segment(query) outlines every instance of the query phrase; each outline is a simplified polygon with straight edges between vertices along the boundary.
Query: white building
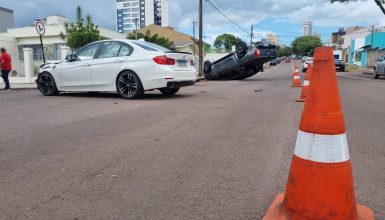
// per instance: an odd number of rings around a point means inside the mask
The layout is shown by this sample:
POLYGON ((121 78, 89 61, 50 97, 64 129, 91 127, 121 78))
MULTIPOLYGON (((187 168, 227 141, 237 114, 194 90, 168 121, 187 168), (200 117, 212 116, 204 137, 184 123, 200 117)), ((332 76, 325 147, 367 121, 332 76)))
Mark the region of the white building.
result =
POLYGON ((8 28, 13 28, 14 26, 14 17, 13 10, 8 9, 6 8, 0 7, 0 33, 2 32, 6 32, 8 28))
POLYGON ((303 35, 304 36, 308 36, 313 35, 313 29, 312 22, 310 21, 306 21, 308 22, 304 22, 303 25, 302 29, 303 35))
MULTIPOLYGON (((13 74, 22 75, 24 74, 24 57, 23 48, 29 48, 33 49, 33 60, 37 68, 43 61, 42 50, 40 43, 39 35, 37 33, 34 25, 30 26, 15 28, 10 28, 4 33, 0 33, 0 45, 6 48, 13 59, 12 62, 14 70, 13 74)), ((69 19, 59 16, 48 16, 44 21, 46 29, 46 33, 43 37, 45 55, 47 60, 54 60, 65 59, 62 56, 62 48, 65 48, 65 41, 61 39, 60 34, 61 32, 65 33, 64 23, 69 19)), ((99 28, 100 34, 103 38, 110 39, 124 39, 125 35, 107 29, 99 28)))
POLYGON ((119 33, 128 33, 152 24, 155 24, 163 26, 168 26, 168 0, 116 0, 117 16, 116 28, 119 33))

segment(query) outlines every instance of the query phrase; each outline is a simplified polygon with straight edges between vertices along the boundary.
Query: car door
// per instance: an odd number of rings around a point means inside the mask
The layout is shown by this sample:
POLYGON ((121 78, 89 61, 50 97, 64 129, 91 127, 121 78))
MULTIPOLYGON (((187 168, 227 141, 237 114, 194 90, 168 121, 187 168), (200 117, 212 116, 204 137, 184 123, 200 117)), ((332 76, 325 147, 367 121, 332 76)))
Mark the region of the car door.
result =
POLYGON ((72 91, 86 91, 90 89, 92 85, 91 78, 91 63, 98 51, 101 44, 99 43, 96 43, 86 46, 78 51, 75 55, 76 55, 77 59, 73 61, 65 61, 61 66, 61 70, 60 72, 62 80, 62 85, 65 89, 69 89, 72 91))
POLYGON ((115 41, 107 41, 109 42, 104 42, 96 59, 93 60, 91 67, 91 74, 92 86, 94 90, 103 91, 115 89, 115 82, 116 76, 120 70, 120 67, 127 59, 131 54, 134 49, 130 46, 121 42, 115 41))

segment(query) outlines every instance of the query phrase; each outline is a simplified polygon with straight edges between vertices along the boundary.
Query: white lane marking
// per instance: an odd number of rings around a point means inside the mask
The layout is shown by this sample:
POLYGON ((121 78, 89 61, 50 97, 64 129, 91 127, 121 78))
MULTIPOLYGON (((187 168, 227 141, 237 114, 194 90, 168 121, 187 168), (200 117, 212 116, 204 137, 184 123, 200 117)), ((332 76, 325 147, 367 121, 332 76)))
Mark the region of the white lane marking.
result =
POLYGON ((348 161, 350 159, 348 145, 347 141, 346 134, 338 135, 322 135, 309 133, 301 131, 298 132, 297 140, 295 150, 295 155, 306 160, 325 163, 336 163, 348 161))
POLYGON ((350 76, 342 74, 336 74, 339 76, 350 78, 363 80, 368 81, 376 81, 372 79, 361 78, 361 77, 350 76))

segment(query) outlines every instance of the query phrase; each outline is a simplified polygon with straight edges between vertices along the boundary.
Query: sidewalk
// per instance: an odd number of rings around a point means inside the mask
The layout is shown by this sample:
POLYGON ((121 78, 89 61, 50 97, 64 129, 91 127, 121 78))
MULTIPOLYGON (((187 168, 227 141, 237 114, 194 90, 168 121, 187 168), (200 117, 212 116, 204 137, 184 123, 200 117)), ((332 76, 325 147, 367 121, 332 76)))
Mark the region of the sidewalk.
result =
MULTIPOLYGON (((12 89, 37 89, 37 87, 36 83, 12 83, 10 84, 11 88, 12 89)), ((0 85, 0 89, 4 88, 5 86, 5 84, 1 82, 0 85)))

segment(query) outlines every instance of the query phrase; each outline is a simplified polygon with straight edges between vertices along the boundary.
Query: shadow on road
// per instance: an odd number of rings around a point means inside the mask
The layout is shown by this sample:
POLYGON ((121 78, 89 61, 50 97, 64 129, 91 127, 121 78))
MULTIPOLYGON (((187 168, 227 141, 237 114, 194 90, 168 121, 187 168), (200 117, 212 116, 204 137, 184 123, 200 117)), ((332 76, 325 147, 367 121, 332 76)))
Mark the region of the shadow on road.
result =
MULTIPOLYGON (((57 97, 63 97, 82 98, 86 98, 105 99, 109 99, 116 98, 114 99, 125 100, 119 96, 119 95, 115 93, 111 93, 91 92, 86 92, 84 93, 62 93, 57 97)), ((146 93, 148 94, 144 94, 143 98, 139 100, 165 100, 178 99, 190 97, 195 96, 192 94, 178 94, 171 96, 169 96, 161 94, 151 93, 146 93)))

